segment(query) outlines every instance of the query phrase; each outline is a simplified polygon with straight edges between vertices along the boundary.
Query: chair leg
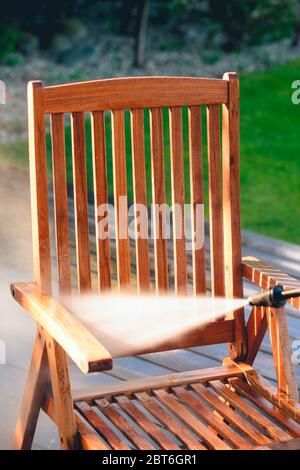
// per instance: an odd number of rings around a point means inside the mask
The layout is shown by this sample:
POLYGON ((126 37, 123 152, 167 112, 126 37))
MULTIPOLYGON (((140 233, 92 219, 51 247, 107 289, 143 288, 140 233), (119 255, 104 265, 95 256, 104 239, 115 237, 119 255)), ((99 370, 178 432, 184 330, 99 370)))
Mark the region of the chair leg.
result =
POLYGON ((46 398, 47 388, 50 378, 53 392, 56 421, 60 437, 61 448, 69 450, 77 448, 77 431, 71 393, 66 354, 60 346, 50 337, 45 334, 42 329, 38 329, 37 335, 34 348, 19 416, 16 427, 13 445, 13 449, 18 450, 30 450, 32 445, 33 440, 40 411, 46 398))
POLYGON ((28 374, 20 412, 16 426, 13 444, 13 449, 20 450, 29 450, 31 447, 41 407, 44 397, 47 382, 49 379, 49 371, 48 366, 47 353, 44 336, 38 328, 38 330, 30 366, 28 374))
POLYGON ((67 357, 65 352, 54 339, 49 336, 46 337, 49 367, 55 408, 56 423, 58 427, 61 448, 65 450, 77 449, 77 430, 70 384, 67 361, 67 357))
POLYGON ((286 394, 290 398, 297 401, 298 399, 298 393, 297 384, 295 379, 294 370, 292 362, 286 315, 284 309, 270 309, 267 316, 274 359, 278 384, 278 391, 286 394))

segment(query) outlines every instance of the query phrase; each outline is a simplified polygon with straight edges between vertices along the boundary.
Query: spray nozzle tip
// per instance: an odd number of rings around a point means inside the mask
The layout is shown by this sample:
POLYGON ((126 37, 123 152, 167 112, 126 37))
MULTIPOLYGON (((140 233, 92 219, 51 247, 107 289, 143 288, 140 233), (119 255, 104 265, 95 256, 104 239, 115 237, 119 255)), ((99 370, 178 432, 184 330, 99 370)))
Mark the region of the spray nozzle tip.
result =
POLYGON ((258 293, 253 295, 248 298, 249 304, 255 306, 262 306, 267 307, 280 308, 284 306, 286 302, 286 298, 282 295, 283 291, 283 285, 276 285, 269 288, 263 290, 258 293))

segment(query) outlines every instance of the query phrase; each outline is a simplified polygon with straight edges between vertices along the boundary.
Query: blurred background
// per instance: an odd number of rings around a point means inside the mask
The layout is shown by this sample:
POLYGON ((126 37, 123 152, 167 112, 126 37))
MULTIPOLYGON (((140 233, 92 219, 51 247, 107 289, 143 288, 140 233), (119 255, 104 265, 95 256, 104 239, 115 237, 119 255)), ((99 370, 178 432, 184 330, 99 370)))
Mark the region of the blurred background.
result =
POLYGON ((27 80, 38 79, 47 84, 120 76, 147 75, 175 75, 220 77, 226 71, 237 71, 241 78, 241 158, 242 220, 243 228, 299 244, 300 222, 300 194, 299 125, 300 107, 291 103, 292 82, 300 78, 300 2, 296 0, 129 0, 28 0, 11 0, 1 6, 0 29, 0 79, 6 84, 6 105, 0 105, 0 160, 25 168, 28 160, 27 143, 26 87, 27 80))

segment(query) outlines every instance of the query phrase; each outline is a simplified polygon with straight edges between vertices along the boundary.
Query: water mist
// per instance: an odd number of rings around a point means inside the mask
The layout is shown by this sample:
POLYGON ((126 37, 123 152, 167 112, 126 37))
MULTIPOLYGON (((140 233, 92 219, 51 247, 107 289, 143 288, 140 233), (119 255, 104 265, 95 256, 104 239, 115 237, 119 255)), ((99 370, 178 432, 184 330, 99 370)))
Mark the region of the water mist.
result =
POLYGON ((141 295, 113 293, 102 295, 76 295, 68 299, 64 299, 64 304, 94 335, 106 348, 113 357, 121 357, 137 353, 142 350, 154 348, 167 341, 177 339, 180 348, 180 336, 219 318, 232 311, 240 308, 248 304, 248 299, 227 299, 219 297, 214 298, 203 296, 196 297, 192 296, 176 296, 171 294, 158 296, 152 295, 141 295))

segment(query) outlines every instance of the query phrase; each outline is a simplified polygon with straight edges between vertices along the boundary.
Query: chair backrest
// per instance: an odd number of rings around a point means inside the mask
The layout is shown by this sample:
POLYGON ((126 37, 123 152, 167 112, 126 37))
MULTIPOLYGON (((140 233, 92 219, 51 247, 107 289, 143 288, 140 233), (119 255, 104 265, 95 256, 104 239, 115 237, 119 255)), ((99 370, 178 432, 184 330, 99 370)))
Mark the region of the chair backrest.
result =
MULTIPOLYGON (((121 223, 121 196, 127 196, 128 154, 125 136, 125 113, 130 112, 131 137, 130 141, 134 204, 147 204, 149 188, 146 172, 148 167, 145 138, 145 114, 149 113, 152 204, 166 204, 165 178, 166 162, 164 153, 166 134, 163 122, 164 108, 168 108, 169 122, 170 172, 172 204, 183 208, 186 199, 185 180, 184 176, 188 167, 192 226, 196 228, 197 205, 204 203, 202 120, 202 108, 206 106, 211 280, 212 294, 231 297, 242 297, 239 183, 239 82, 235 73, 227 73, 220 79, 165 77, 147 77, 111 79, 44 87, 41 82, 30 82, 28 88, 29 134, 35 280, 46 290, 51 291, 51 269, 46 150, 46 115, 50 115, 56 250, 60 292, 71 292, 71 276, 65 138, 65 114, 71 114, 72 163, 78 288, 82 291, 91 289, 91 277, 86 150, 86 134, 85 117, 91 115, 92 162, 94 199, 97 236, 96 241, 98 281, 99 289, 111 288, 110 240, 100 236, 98 206, 108 203, 106 111, 111 114, 113 185, 115 212, 117 282, 121 286, 128 286, 131 281, 131 255, 129 235, 127 230, 128 218, 121 223), (184 157, 183 124, 183 108, 188 110, 188 163, 184 157), (222 110, 222 120, 220 124, 220 106, 222 110)), ((159 236, 154 239, 154 276, 157 291, 167 291, 169 280, 168 251, 172 242, 175 291, 181 292, 186 290, 188 274, 188 257, 185 237, 175 237, 184 227, 184 211, 173 211, 172 224, 174 237, 171 243, 163 237, 165 221, 162 211, 154 221, 155 231, 159 236)), ((137 238, 135 244, 136 275, 138 288, 150 289, 149 241, 143 238, 137 238)), ((193 293, 205 293, 207 288, 205 253, 205 246, 198 248, 194 244, 191 255, 193 293)), ((244 342, 244 317, 241 311, 234 314, 234 331, 227 332, 226 341, 244 342)), ((216 326, 216 342, 220 342, 216 326)))

